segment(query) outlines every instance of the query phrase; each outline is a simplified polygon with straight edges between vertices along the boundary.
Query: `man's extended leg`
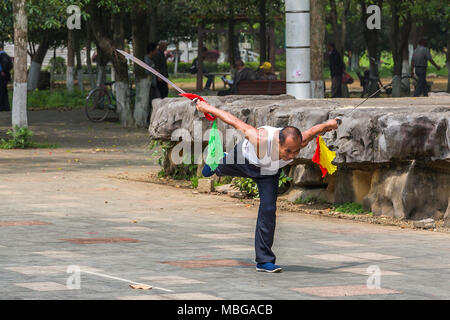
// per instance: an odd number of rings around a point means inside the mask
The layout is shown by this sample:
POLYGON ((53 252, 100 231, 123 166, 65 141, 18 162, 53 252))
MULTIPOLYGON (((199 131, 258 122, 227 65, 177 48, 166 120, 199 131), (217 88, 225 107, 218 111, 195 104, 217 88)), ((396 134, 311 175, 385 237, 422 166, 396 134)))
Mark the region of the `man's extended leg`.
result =
POLYGON ((276 272, 282 270, 278 266, 272 265, 276 262, 276 257, 271 248, 273 244, 276 222, 276 203, 277 199, 279 174, 271 176, 262 176, 259 178, 255 179, 259 191, 260 203, 257 220, 255 235, 255 249, 257 266, 257 270, 260 271, 276 272))
POLYGON ((227 152, 216 169, 214 172, 206 163, 202 171, 203 176, 208 177, 214 174, 218 176, 248 177, 258 177, 261 171, 256 166, 250 165, 247 159, 245 159, 242 153, 242 142, 239 142, 227 155, 227 152))

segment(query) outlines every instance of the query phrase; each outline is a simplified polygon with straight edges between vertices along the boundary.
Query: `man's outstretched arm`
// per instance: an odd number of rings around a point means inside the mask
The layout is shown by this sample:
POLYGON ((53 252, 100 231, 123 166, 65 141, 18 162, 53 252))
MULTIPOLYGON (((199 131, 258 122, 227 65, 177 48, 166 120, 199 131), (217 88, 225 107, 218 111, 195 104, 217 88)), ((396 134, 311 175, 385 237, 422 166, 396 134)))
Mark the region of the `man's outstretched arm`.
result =
POLYGON ((307 146, 309 142, 310 142, 319 134, 333 130, 337 129, 338 125, 338 123, 336 119, 331 119, 326 122, 321 124, 319 124, 303 132, 302 133, 302 143, 301 148, 303 148, 307 146))
POLYGON ((265 140, 267 136, 265 130, 258 129, 244 122, 227 111, 221 110, 203 101, 198 101, 196 107, 199 112, 209 113, 238 130, 242 132, 247 139, 254 145, 257 150, 259 155, 259 146, 263 140, 265 140))

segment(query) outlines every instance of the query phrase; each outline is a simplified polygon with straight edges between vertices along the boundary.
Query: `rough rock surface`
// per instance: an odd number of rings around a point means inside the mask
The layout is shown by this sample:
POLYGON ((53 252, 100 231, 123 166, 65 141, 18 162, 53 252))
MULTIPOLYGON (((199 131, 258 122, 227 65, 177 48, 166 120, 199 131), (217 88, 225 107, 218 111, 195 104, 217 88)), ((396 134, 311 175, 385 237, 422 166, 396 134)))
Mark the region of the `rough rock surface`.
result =
MULTIPOLYGON (((425 98, 394 98, 370 99, 357 109, 353 109, 362 99, 300 100, 285 96, 244 96, 206 97, 209 102, 219 108, 228 111, 245 122, 256 127, 267 125, 279 127, 290 125, 305 130, 317 124, 339 116, 344 121, 337 130, 322 135, 329 149, 337 152, 334 162, 338 167, 337 173, 324 179, 315 175, 311 160, 316 147, 314 142, 301 150, 293 165, 290 176, 294 178, 293 186, 304 188, 322 188, 316 192, 335 203, 352 202, 363 203, 366 209, 375 213, 400 218, 422 219, 432 217, 443 218, 450 225, 450 96, 436 96, 425 98)), ((188 135, 195 141, 207 142, 209 135, 207 130, 211 125, 202 114, 198 114, 188 100, 183 98, 153 99, 153 109, 149 129, 151 139, 170 140, 173 132, 177 141, 181 135, 188 135), (184 129, 181 133, 176 129, 184 129)), ((225 150, 234 146, 236 137, 244 138, 231 131, 225 131, 231 127, 219 121, 218 127, 224 135, 225 150)))
POLYGON ((290 172, 290 176, 292 176, 294 185, 302 187, 326 187, 327 183, 325 181, 322 177, 321 169, 315 164, 299 164, 301 165, 294 166, 292 172, 290 172))
POLYGON ((414 227, 418 228, 422 228, 427 229, 434 228, 436 227, 435 220, 431 218, 427 218, 427 219, 420 220, 418 221, 414 221, 414 227))
MULTIPOLYGON (((256 127, 267 125, 282 127, 290 124, 304 130, 332 118, 339 116, 343 119, 342 125, 336 131, 325 133, 324 138, 328 146, 337 153, 335 164, 372 163, 381 163, 419 159, 450 161, 450 97, 428 97, 427 99, 411 98, 396 99, 392 98, 369 100, 353 112, 352 106, 356 105, 361 99, 311 100, 300 100, 292 99, 288 96, 230 96, 226 97, 208 97, 209 102, 219 108, 228 111, 242 120, 256 127)), ((177 129, 184 128, 193 137, 202 137, 202 141, 208 141, 208 135, 204 133, 211 125, 185 98, 153 99, 153 109, 149 129, 151 139, 170 140, 173 132, 177 129), (201 121, 202 135, 194 135, 194 120, 201 121)), ((315 143, 311 143, 300 151, 298 162, 309 162, 315 150, 315 143)), ((229 126, 219 121, 217 127, 224 132, 229 126)))
POLYGON ((213 179, 203 178, 205 179, 198 179, 198 185, 197 190, 198 192, 207 193, 214 191, 213 179))

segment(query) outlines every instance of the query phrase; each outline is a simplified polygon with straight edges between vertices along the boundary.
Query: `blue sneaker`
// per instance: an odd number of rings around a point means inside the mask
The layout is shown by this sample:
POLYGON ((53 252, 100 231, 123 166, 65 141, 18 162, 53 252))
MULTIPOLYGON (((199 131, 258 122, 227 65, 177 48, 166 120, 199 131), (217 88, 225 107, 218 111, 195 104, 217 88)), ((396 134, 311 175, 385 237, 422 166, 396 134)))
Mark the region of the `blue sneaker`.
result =
MULTIPOLYGON (((202 170, 202 175, 205 177, 209 177, 215 174, 215 171, 211 170, 210 166, 206 164, 205 164, 204 168, 202 170)), ((226 152, 224 152, 224 157, 225 157, 229 154, 226 152)))
POLYGON ((282 270, 283 269, 279 266, 269 262, 267 263, 258 263, 256 266, 256 271, 266 272, 273 273, 281 272, 282 270))
POLYGON ((206 164, 205 164, 204 168, 202 170, 202 175, 205 177, 209 177, 215 174, 215 171, 211 170, 210 166, 206 164))

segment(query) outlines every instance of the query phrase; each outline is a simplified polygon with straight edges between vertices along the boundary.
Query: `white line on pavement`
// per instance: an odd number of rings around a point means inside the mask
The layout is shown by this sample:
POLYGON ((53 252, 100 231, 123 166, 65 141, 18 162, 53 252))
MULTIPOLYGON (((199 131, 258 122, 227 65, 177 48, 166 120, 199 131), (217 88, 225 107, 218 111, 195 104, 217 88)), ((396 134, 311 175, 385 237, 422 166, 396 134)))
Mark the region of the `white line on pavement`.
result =
MULTIPOLYGON (((94 272, 81 270, 79 271, 89 274, 96 275, 102 277, 108 278, 120 281, 131 283, 133 284, 144 285, 148 286, 149 285, 145 284, 129 280, 121 278, 108 275, 94 272)), ((168 292, 173 292, 172 290, 159 287, 150 286, 154 289, 160 290, 168 292)))

